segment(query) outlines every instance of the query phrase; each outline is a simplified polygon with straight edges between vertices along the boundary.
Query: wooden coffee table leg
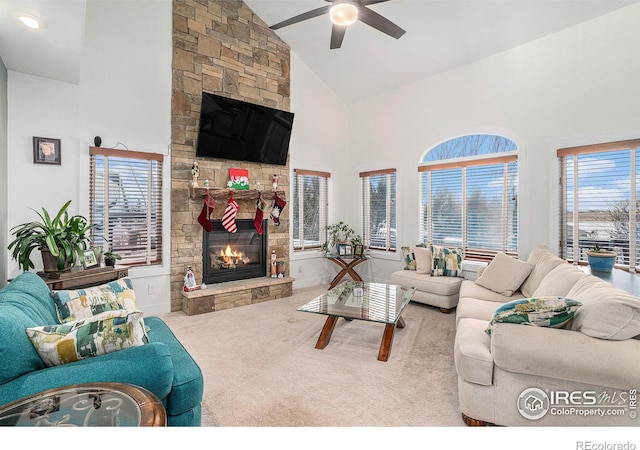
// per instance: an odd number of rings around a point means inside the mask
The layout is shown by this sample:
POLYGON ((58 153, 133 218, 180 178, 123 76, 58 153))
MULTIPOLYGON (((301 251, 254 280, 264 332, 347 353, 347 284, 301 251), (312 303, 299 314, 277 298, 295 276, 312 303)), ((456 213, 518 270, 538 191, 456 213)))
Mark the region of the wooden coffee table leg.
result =
POLYGON ((395 324, 386 324, 385 327, 379 351, 378 358, 379 361, 387 361, 391 350, 391 345, 392 345, 395 328, 395 324))
POLYGON ((327 319, 319 337, 315 347, 317 349, 324 349, 329 342, 334 329, 337 322, 338 316, 329 316, 327 319))

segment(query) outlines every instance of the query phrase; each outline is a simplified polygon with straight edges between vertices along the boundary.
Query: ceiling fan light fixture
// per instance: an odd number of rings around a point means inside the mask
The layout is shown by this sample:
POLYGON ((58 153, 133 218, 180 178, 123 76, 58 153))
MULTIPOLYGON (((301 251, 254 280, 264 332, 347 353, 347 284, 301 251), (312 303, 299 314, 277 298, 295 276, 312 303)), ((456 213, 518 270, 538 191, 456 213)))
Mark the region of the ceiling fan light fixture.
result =
POLYGON ((39 20, 32 16, 24 14, 22 14, 17 16, 17 19, 26 26, 32 29, 37 29, 41 27, 41 23, 39 20))
POLYGON ((332 6, 329 12, 330 18, 333 24, 341 26, 347 26, 353 24, 358 18, 358 8, 354 5, 350 3, 339 3, 332 6))

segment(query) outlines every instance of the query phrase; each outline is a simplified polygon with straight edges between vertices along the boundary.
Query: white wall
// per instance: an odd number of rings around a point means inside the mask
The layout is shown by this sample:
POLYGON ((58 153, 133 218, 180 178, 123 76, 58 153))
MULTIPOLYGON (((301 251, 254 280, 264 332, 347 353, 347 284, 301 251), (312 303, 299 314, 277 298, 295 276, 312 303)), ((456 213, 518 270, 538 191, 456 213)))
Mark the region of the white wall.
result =
MULTIPOLYGON (((558 193, 556 148, 639 137, 640 116, 640 5, 636 4, 602 17, 511 50, 363 101, 349 107, 349 133, 348 156, 341 159, 356 177, 359 170, 396 167, 398 171, 398 245, 412 245, 418 241, 419 188, 417 166, 426 151, 443 140, 463 134, 491 132, 504 135, 517 143, 520 150, 520 228, 519 249, 524 258, 535 245, 544 244, 557 249, 558 193)), ((359 223, 359 198, 355 196, 339 196, 338 216, 351 223, 359 223)), ((402 267, 398 254, 396 261, 373 260, 368 268, 379 281, 388 281, 392 271, 402 267)))
MULTIPOLYGON (((290 146, 290 160, 291 178, 295 169, 303 169, 330 172, 329 189, 329 198, 334 199, 330 202, 329 223, 340 220, 342 209, 340 198, 355 192, 353 185, 345 184, 346 175, 353 171, 344 163, 347 152, 348 122, 348 112, 346 104, 291 51, 291 111, 295 114, 290 146)), ((325 259, 322 253, 316 250, 300 252, 295 252, 290 248, 290 275, 295 278, 294 288, 306 287, 329 282, 337 272, 337 267, 325 259)), ((292 214, 292 204, 289 204, 289 214, 292 214)))
POLYGON ((7 190, 8 186, 7 173, 8 168, 7 153, 7 120, 8 116, 7 99, 7 71, 3 61, 0 57, 0 286, 2 286, 8 278, 8 273, 7 256, 8 252, 7 248, 8 242, 7 238, 8 234, 8 224, 7 207, 8 195, 7 190))
MULTIPOLYGON (((93 1, 87 3, 84 53, 79 85, 41 78, 10 71, 8 75, 8 214, 10 227, 36 218, 30 209, 56 211, 65 201, 72 199, 71 212, 88 215, 88 151, 96 134, 102 136, 102 147, 113 147, 120 142, 131 150, 165 153, 165 223, 170 223, 170 161, 168 149, 170 143, 171 73, 172 45, 171 39, 172 5, 170 0, 154 1, 93 1), (61 166, 37 165, 32 162, 32 136, 61 138, 62 162, 61 166)), ((130 275, 133 280, 139 306, 148 314, 158 314, 170 311, 170 234, 167 226, 164 238, 164 265, 160 267, 131 269, 130 275)), ((17 264, 7 255, 10 278, 20 273, 17 264)), ((42 269, 39 257, 35 254, 36 270, 42 269)))

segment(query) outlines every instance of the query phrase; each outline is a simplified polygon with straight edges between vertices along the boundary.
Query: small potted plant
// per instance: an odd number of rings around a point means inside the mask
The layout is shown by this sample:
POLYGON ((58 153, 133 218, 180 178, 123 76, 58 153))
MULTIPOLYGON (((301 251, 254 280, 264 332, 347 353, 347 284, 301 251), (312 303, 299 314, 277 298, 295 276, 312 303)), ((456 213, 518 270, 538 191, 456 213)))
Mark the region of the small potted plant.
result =
POLYGON ((600 272, 611 272, 614 266, 617 254, 616 252, 602 249, 596 244, 593 248, 587 251, 587 256, 591 271, 600 272))
POLYGON ((116 263, 116 260, 121 260, 122 258, 119 254, 109 251, 105 252, 103 256, 104 256, 105 265, 107 266, 114 267, 116 263))
POLYGON ((78 261, 82 260, 83 252, 89 248, 91 226, 85 217, 78 215, 70 216, 67 210, 71 202, 69 199, 60 209, 53 218, 46 209, 42 207, 42 213, 35 211, 40 217, 40 221, 29 222, 13 227, 10 232, 16 237, 9 245, 7 249, 12 250, 12 258, 16 260, 23 272, 36 267, 31 259, 31 253, 37 249, 41 253, 45 272, 60 272, 70 270, 78 261))
POLYGON ((355 230, 342 221, 326 226, 327 234, 327 239, 322 246, 321 250, 328 255, 336 253, 336 244, 348 244, 355 245, 363 243, 361 236, 355 232, 355 230))

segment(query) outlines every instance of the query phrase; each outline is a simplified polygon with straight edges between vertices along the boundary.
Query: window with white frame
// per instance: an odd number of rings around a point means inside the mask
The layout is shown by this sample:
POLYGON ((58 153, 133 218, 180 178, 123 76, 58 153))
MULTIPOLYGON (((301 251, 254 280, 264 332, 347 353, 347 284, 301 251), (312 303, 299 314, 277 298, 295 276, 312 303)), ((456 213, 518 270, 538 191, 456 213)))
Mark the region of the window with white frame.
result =
POLYGON ((490 260, 498 251, 517 256, 518 246, 518 178, 517 147, 511 140, 501 136, 486 134, 475 134, 455 138, 440 144, 427 153, 418 169, 420 174, 420 242, 463 248, 467 260, 490 260))
POLYGON ((360 173, 362 188, 362 225, 364 245, 372 249, 392 252, 396 250, 396 195, 397 191, 396 174, 396 169, 385 169, 360 173))
POLYGON ((90 200, 91 222, 94 226, 94 241, 98 245, 121 256, 119 263, 126 265, 143 265, 158 264, 162 262, 162 175, 163 155, 160 154, 90 147, 90 200))
POLYGON ((328 223, 327 213, 328 209, 328 181, 331 173, 301 169, 294 169, 293 188, 293 204, 292 235, 294 251, 299 251, 311 249, 319 249, 326 240, 326 227, 328 223))
POLYGON ((617 252, 616 266, 626 268, 635 271, 640 265, 640 256, 637 251, 640 234, 638 223, 640 219, 638 183, 640 162, 640 139, 631 140, 559 149, 557 153, 560 166, 560 248, 562 257, 575 263, 587 262, 586 251, 597 246, 605 250, 611 250, 617 252))

